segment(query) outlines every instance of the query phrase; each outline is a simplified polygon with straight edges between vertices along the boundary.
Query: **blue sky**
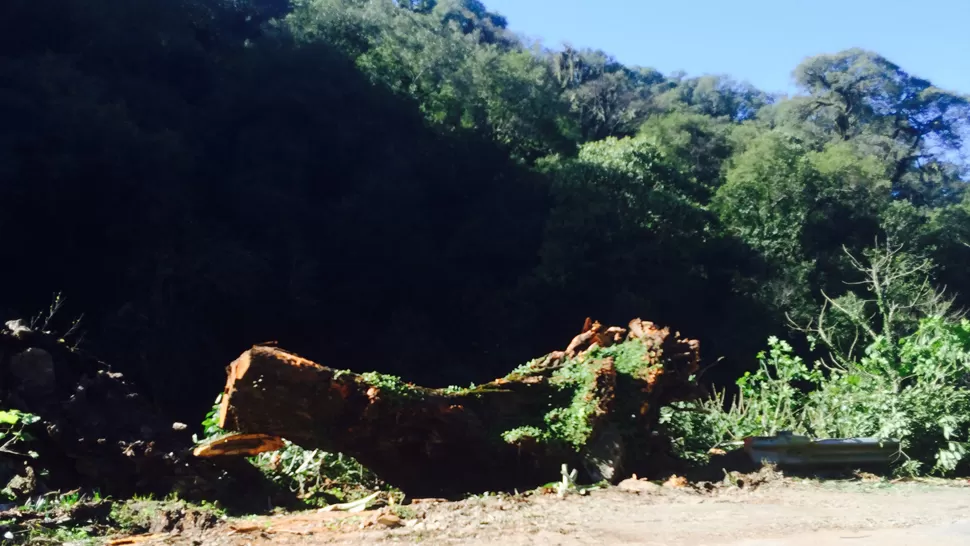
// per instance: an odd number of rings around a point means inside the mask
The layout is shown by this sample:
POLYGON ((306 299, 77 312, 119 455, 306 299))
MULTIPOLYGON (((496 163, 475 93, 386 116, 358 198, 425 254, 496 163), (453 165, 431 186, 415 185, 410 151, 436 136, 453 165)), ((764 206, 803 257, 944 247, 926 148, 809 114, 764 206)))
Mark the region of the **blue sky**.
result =
POLYGON ((604 50, 625 64, 652 67, 666 73, 684 69, 690 76, 725 73, 769 92, 794 92, 790 73, 805 57, 857 47, 876 51, 914 75, 928 79, 943 89, 970 94, 970 0, 546 0, 483 0, 487 7, 508 17, 510 29, 553 48, 567 42, 576 47, 590 47, 604 50))

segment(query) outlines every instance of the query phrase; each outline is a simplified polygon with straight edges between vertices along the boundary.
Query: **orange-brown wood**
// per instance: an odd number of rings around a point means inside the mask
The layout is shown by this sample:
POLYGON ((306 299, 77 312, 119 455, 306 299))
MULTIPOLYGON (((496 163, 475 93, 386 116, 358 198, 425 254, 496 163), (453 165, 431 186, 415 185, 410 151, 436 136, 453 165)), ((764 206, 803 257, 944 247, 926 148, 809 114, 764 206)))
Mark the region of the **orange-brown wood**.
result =
POLYGON ((193 450, 193 456, 200 457, 243 456, 250 457, 266 452, 277 451, 284 447, 283 439, 276 436, 261 434, 235 434, 210 440, 199 445, 193 450))
MULTIPOLYGON (((590 320, 565 351, 551 353, 528 369, 478 387, 457 391, 417 387, 386 376, 374 382, 370 377, 326 367, 273 346, 254 346, 231 363, 219 415, 220 426, 228 431, 283 438, 305 448, 349 454, 386 481, 413 496, 442 496, 467 492, 528 487, 559 479, 562 463, 575 467, 586 466, 594 481, 624 477, 614 469, 638 463, 644 455, 633 451, 657 424, 659 408, 694 392, 689 377, 697 368, 698 345, 644 321, 632 321, 629 328, 607 327, 590 320), (625 377, 620 385, 615 364, 609 357, 587 363, 596 379, 588 398, 596 402, 590 425, 593 430, 589 443, 607 446, 595 452, 561 442, 505 441, 503 433, 520 427, 541 425, 551 409, 571 405, 573 395, 549 379, 567 358, 581 358, 594 346, 606 347, 626 340, 640 340, 647 345, 647 357, 657 362, 648 377, 625 377), (619 409, 626 408, 622 418, 637 439, 622 437, 611 431, 619 409)), ((214 454, 248 454, 250 448, 269 450, 258 443, 212 449, 214 454)))

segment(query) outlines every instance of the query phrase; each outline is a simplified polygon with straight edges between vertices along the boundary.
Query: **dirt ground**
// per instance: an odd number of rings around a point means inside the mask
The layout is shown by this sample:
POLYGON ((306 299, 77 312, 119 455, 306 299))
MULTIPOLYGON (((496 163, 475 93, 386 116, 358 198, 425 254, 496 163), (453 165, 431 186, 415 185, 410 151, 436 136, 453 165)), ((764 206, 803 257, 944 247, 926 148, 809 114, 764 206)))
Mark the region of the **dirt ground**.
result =
POLYGON ((227 520, 207 530, 190 530, 174 536, 162 536, 141 544, 201 544, 218 546, 405 543, 485 546, 491 544, 569 546, 604 544, 683 546, 721 545, 742 546, 851 544, 855 546, 930 544, 941 546, 970 544, 970 482, 892 483, 884 481, 822 482, 777 479, 761 484, 703 489, 661 487, 640 482, 643 490, 635 492, 617 488, 595 491, 586 496, 572 495, 560 500, 554 495, 476 497, 457 502, 422 502, 398 512, 404 520, 382 519, 401 526, 390 528, 377 521, 384 511, 353 514, 315 511, 281 516, 227 520))

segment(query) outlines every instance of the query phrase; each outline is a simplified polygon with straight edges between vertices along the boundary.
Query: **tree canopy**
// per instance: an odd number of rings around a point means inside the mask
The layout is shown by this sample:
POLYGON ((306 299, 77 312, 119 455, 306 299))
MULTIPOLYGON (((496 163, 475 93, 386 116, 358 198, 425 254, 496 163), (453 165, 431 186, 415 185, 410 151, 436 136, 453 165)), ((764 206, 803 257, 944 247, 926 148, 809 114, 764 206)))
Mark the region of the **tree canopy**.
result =
POLYGON ((0 230, 5 234, 2 309, 8 318, 42 309, 53 291, 64 292, 67 315, 83 313, 87 345, 152 385, 159 404, 177 414, 203 409, 229 358, 253 343, 275 340, 318 361, 342 367, 376 367, 431 386, 482 380, 549 349, 591 314, 609 323, 641 315, 703 340, 707 357, 726 361, 713 376, 732 379, 748 367, 765 338, 818 311, 822 291, 835 295, 856 289, 844 249, 858 253, 887 241, 931 262, 933 280, 965 305, 970 295, 970 196, 965 191, 970 165, 964 156, 970 136, 970 98, 917 77, 876 53, 856 49, 808 58, 792 72, 801 93, 779 98, 724 75, 684 76, 621 63, 604 51, 532 45, 509 31, 506 19, 475 0, 8 0, 0 8, 0 230), (360 339, 362 331, 381 331, 377 339, 360 339))

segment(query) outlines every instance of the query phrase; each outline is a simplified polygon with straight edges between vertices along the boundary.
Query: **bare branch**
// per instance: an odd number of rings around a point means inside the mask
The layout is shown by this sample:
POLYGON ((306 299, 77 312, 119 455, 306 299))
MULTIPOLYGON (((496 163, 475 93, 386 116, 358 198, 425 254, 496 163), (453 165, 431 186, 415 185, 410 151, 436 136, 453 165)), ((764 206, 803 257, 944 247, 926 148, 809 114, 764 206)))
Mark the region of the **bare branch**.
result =
POLYGON ((866 319, 855 314, 850 310, 839 304, 837 300, 832 298, 823 291, 822 292, 823 297, 836 309, 840 311, 855 324, 864 330, 874 339, 879 335, 873 330, 866 319))

